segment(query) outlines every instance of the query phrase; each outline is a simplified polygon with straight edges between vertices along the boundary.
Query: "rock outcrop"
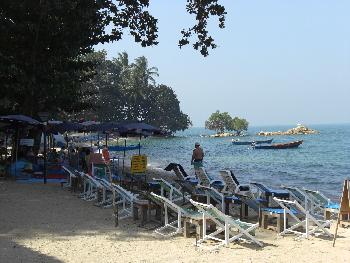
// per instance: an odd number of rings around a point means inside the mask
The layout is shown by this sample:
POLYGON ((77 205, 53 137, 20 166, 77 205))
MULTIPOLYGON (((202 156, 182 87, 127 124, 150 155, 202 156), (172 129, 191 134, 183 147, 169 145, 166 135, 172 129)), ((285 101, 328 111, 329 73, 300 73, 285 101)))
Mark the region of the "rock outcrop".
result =
POLYGON ((257 135, 262 136, 267 136, 284 135, 294 135, 313 134, 318 134, 319 132, 319 131, 311 129, 303 125, 299 124, 298 123, 297 127, 290 129, 286 131, 273 131, 275 132, 262 131, 258 132, 257 135))

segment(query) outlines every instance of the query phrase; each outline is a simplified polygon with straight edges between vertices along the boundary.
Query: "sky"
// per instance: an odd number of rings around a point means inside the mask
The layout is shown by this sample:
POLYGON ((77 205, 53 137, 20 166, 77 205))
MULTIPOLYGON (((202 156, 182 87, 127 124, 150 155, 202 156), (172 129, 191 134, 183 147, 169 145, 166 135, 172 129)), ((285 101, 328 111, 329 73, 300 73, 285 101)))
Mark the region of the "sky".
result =
POLYGON ((109 58, 117 57, 118 53, 125 51, 129 54, 130 61, 140 56, 144 56, 148 59, 150 67, 155 66, 159 71, 157 82, 172 87, 178 97, 182 111, 189 115, 195 127, 203 127, 205 121, 216 110, 247 119, 252 126, 267 125, 293 125, 300 123, 308 125, 317 124, 350 123, 350 0, 231 0, 219 1, 227 10, 225 29, 218 29, 216 18, 211 19, 208 28, 218 47, 210 52, 209 56, 205 58, 190 46, 179 49, 178 42, 181 36, 180 31, 193 25, 195 19, 185 11, 186 0, 150 0, 150 13, 158 19, 159 42, 157 46, 143 48, 132 39, 126 31, 122 40, 112 43, 97 46, 96 49, 106 49, 109 58))

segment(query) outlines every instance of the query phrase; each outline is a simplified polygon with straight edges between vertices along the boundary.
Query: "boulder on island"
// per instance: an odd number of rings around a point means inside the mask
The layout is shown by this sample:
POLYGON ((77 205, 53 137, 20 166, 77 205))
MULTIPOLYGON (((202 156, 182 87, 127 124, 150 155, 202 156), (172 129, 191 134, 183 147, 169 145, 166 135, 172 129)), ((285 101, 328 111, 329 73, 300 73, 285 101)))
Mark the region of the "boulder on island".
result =
POLYGON ((312 129, 300 124, 298 124, 297 127, 290 129, 286 131, 276 131, 272 132, 266 131, 261 131, 257 133, 257 135, 262 136, 267 136, 286 135, 294 135, 313 134, 317 134, 320 132, 312 129))

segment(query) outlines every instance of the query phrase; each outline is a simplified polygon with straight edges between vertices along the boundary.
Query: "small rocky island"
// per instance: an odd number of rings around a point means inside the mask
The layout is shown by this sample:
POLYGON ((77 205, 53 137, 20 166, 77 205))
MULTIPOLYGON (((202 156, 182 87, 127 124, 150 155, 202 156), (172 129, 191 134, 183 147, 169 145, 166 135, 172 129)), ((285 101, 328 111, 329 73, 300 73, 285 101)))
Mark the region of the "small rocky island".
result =
POLYGON ((200 137, 209 137, 213 138, 222 137, 236 137, 240 136, 241 137, 246 135, 245 133, 238 135, 236 134, 238 133, 234 133, 224 132, 223 133, 219 133, 208 135, 200 135, 200 137))
POLYGON ((257 135, 262 136, 266 136, 285 135, 296 135, 313 134, 317 134, 320 132, 312 129, 300 124, 298 124, 297 127, 290 129, 286 131, 276 131, 272 132, 266 131, 261 131, 257 133, 257 135))

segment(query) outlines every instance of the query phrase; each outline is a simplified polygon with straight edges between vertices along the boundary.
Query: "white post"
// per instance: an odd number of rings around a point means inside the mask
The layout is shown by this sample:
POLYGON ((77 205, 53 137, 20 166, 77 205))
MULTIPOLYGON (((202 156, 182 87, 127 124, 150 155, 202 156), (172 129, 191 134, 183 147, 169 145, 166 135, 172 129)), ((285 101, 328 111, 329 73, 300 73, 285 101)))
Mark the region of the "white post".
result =
POLYGON ((229 225, 227 221, 227 218, 225 218, 225 245, 227 246, 229 243, 229 225))

